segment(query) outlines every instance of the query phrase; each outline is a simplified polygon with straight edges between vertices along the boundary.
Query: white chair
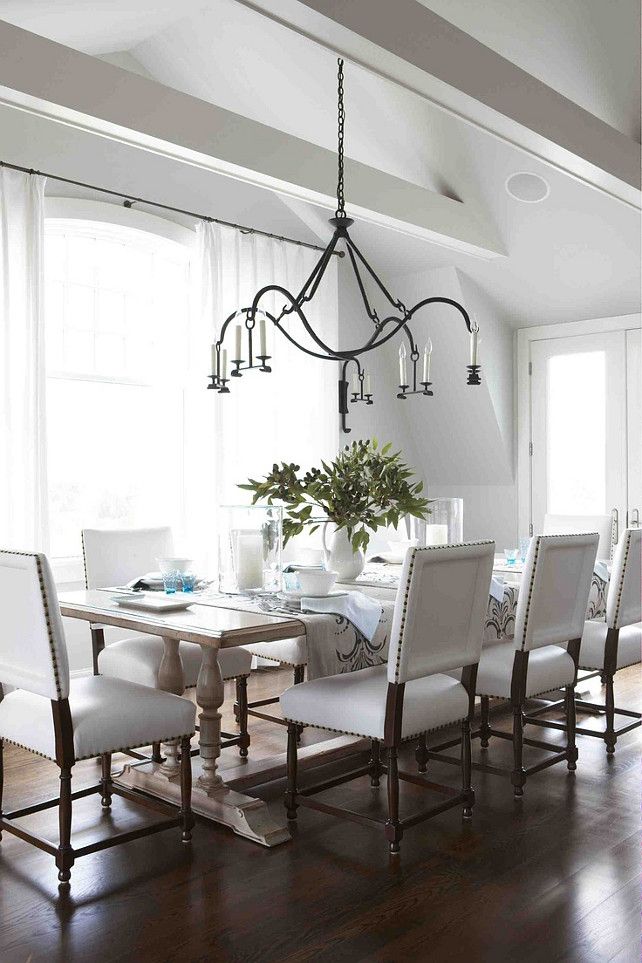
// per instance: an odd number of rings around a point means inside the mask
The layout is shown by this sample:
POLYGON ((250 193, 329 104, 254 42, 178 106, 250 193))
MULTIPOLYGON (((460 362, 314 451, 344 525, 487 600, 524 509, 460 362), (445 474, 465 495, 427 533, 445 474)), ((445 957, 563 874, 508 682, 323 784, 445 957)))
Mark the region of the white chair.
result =
MULTIPOLYGON (((537 536, 531 539, 517 605, 515 631, 512 643, 500 642, 483 649, 477 674, 476 691, 481 698, 481 727, 472 736, 481 738, 481 748, 487 748, 491 736, 511 740, 513 744, 514 765, 512 770, 478 764, 478 769, 496 774, 510 774, 515 796, 522 796, 526 777, 566 759, 569 771, 576 768, 574 688, 577 674, 577 662, 598 543, 598 534, 585 535, 537 536), (567 746, 562 752, 557 745, 525 738, 523 732, 524 723, 532 720, 524 715, 524 707, 527 700, 557 688, 565 688, 567 746), (513 730, 512 735, 489 726, 489 698, 510 699, 513 711, 513 730), (526 769, 523 765, 523 744, 551 751, 550 757, 526 769), (568 644, 568 652, 560 643, 568 644)), ((431 758, 442 758, 441 751, 454 743, 433 747, 427 755, 431 758)))
POLYGON ((381 772, 388 772, 388 812, 385 829, 391 852, 398 853, 404 828, 461 803, 465 819, 471 816, 475 796, 471 786, 470 727, 474 701, 475 676, 480 655, 494 553, 493 541, 453 546, 410 549, 405 558, 393 620, 388 664, 327 677, 293 686, 280 697, 283 714, 288 723, 287 786, 285 801, 288 819, 294 820, 299 805, 370 824, 374 819, 316 801, 312 797, 324 789, 369 773, 372 786, 378 786, 381 772), (399 818, 399 778, 426 786, 420 777, 398 771, 397 753, 402 742, 454 723, 462 723, 462 791, 426 784, 449 797, 446 802, 405 820, 399 818), (297 726, 306 725, 370 738, 373 752, 368 766, 302 791, 297 788, 297 726), (463 669, 461 682, 445 673, 451 669, 463 669), (388 767, 382 766, 379 755, 382 744, 387 751, 388 767))
MULTIPOLYGON (((122 585, 156 567, 156 558, 173 555, 173 541, 171 529, 167 527, 124 530, 83 529, 82 536, 86 588, 93 589, 122 585)), ((105 646, 103 627, 92 625, 91 630, 94 665, 94 673, 158 689, 158 678, 164 647, 162 638, 150 635, 132 635, 105 646)), ((235 710, 240 730, 238 734, 222 733, 222 748, 239 745, 240 756, 247 757, 250 742, 247 725, 247 678, 251 671, 252 656, 241 647, 220 650, 218 658, 223 680, 236 680, 236 703, 235 710)), ((196 685, 201 663, 201 647, 182 640, 179 645, 179 654, 182 662, 186 689, 196 685)), ((160 747, 155 745, 153 749, 153 761, 161 761, 160 747)))
MULTIPOLYGON (((605 705, 578 699, 574 702, 578 708, 594 712, 604 713, 606 725, 603 732, 584 727, 576 727, 576 733, 605 739, 607 755, 613 755, 618 736, 642 725, 641 713, 615 707, 614 694, 614 677, 617 669, 640 663, 642 642, 641 560, 642 550, 642 529, 626 529, 622 536, 615 551, 608 591, 606 621, 588 620, 584 624, 579 656, 579 668, 602 676, 606 687, 605 705), (637 720, 615 729, 615 715, 621 715, 637 720)), ((563 730, 564 724, 548 720, 531 720, 538 724, 563 730)), ((558 705, 554 702, 537 713, 552 711, 558 705)))
POLYGON ((575 534, 598 533, 599 539, 597 558, 604 560, 610 559, 616 539, 616 531, 615 518, 612 514, 590 515, 585 516, 579 515, 565 515, 545 514, 542 534, 547 535, 557 534, 562 535, 575 534))
POLYGON ((191 809, 191 773, 190 740, 195 728, 195 706, 188 699, 121 681, 94 676, 70 681, 67 652, 57 595, 48 562, 45 555, 0 551, 0 610, 3 616, 0 637, 0 680, 18 688, 0 701, 0 833, 5 830, 33 844, 55 857, 60 883, 68 883, 75 858, 174 826, 181 826, 183 841, 189 842, 194 821, 191 809), (167 817, 155 825, 132 830, 74 849, 71 842, 72 800, 100 792, 103 807, 109 809, 113 792, 137 803, 141 798, 111 783, 111 753, 172 739, 181 741, 181 810, 148 799, 144 804, 167 817), (56 762, 60 769, 60 797, 2 814, 2 759, 5 740, 56 762), (59 809, 60 838, 58 847, 16 822, 22 818, 57 805, 59 809), (102 776, 99 785, 73 793, 71 788, 72 768, 77 760, 102 757, 102 776))

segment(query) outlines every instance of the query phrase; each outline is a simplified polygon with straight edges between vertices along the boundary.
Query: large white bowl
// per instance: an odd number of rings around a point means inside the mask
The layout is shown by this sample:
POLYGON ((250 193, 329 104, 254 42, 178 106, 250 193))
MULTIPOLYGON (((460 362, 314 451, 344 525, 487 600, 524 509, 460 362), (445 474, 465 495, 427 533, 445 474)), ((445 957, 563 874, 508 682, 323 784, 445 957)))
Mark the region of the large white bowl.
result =
POLYGON ((313 597, 327 596, 335 583, 337 578, 337 573, 320 570, 298 570, 297 575, 303 594, 313 597))
POLYGON ((190 573, 193 563, 193 559, 178 557, 161 557, 156 560, 160 571, 163 575, 175 572, 182 574, 190 573))

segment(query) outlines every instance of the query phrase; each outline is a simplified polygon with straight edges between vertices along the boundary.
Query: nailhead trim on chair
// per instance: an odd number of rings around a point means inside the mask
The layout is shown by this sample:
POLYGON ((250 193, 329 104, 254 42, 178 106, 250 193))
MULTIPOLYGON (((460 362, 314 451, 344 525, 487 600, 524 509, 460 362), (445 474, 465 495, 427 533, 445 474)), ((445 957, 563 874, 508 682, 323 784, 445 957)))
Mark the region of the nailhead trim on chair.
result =
MULTIPOLYGON (((327 731, 369 739, 376 738, 371 735, 342 729, 337 729, 332 727, 319 725, 315 723, 306 722, 299 720, 284 718, 286 723, 321 729, 327 731)), ((451 726, 464 721, 466 717, 462 717, 451 722, 435 727, 419 731, 402 739, 403 742, 414 739, 425 733, 434 732, 448 728, 451 726)))
MULTIPOLYGON (((307 667, 308 662, 294 663, 290 662, 279 659, 266 655, 262 653, 260 655, 251 652, 252 655, 258 658, 264 658, 277 664, 284 665, 294 668, 301 667, 307 667)), ((245 647, 250 651, 251 651, 250 647, 245 647)))
POLYGON ((62 690, 60 680, 60 675, 57 657, 55 640, 54 640, 44 578, 40 556, 36 553, 7 550, 2 550, 2 554, 16 555, 35 559, 40 588, 49 644, 51 653, 56 691, 59 700, 62 698, 62 690))
MULTIPOLYGON (((19 742, 12 740, 7 737, 0 736, 0 740, 16 746, 40 757, 56 762, 55 757, 49 756, 19 742)), ((103 750, 103 752, 116 753, 144 747, 151 743, 145 742, 139 744, 103 750)), ((195 732, 161 738, 153 741, 164 743, 174 740, 188 737, 192 738, 195 732)), ((97 753, 91 753, 85 756, 75 758, 75 762, 96 758, 97 753)))
POLYGON ((631 541, 632 533, 630 530, 627 534, 626 545, 624 552, 624 558, 621 570, 621 576, 617 591, 617 597, 613 622, 613 628, 621 628, 618 624, 619 620, 619 616, 627 564, 631 541))
MULTIPOLYGON (((406 583, 404 590, 404 595, 399 633, 399 643, 397 649, 397 655, 395 669, 395 682, 399 683, 399 671, 401 656, 404 640, 404 635, 410 586, 416 557, 419 552, 423 552, 458 547, 461 543, 454 543, 456 544, 428 546, 412 549, 412 555, 408 571, 406 583)), ((464 543, 467 546, 474 546, 491 544, 491 540, 483 540, 474 542, 464 543)))
MULTIPOLYGON (((528 631, 528 624, 535 577, 537 572, 537 563, 539 554, 539 550, 542 538, 547 536, 536 536, 535 551, 535 555, 532 568, 531 575, 526 603, 526 608, 523 627, 521 645, 521 650, 524 650, 525 639, 528 631)), ((519 597, 518 604, 519 606, 519 597)))

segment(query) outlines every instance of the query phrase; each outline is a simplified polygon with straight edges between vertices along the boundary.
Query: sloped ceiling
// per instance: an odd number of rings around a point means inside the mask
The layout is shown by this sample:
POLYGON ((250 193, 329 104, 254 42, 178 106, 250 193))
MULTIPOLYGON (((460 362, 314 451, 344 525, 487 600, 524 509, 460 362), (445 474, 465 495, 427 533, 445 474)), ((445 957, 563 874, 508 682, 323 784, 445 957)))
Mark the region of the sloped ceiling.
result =
MULTIPOLYGON (((380 271, 403 275, 429 267, 455 266, 494 303, 497 317, 515 326, 639 311, 640 267, 639 212, 452 115, 372 72, 348 64, 346 82, 348 117, 346 152, 350 156, 430 190, 470 203, 495 225, 509 257, 486 263, 383 228, 355 228, 355 235, 380 271), (550 184, 550 196, 540 205, 521 204, 508 196, 503 186, 507 176, 520 169, 542 174, 550 184)), ((234 0, 174 3, 169 0, 0 0, 0 18, 155 78, 165 84, 330 149, 336 139, 335 66, 333 52, 234 0)), ((425 0, 425 5, 447 19, 630 136, 634 135, 637 91, 635 10, 630 0, 605 5, 599 0, 538 0, 492 0, 480 5, 462 0, 425 0)), ((264 214, 279 221, 279 230, 303 237, 325 238, 318 208, 283 204, 282 217, 276 218, 272 194, 264 214)), ((194 179, 194 191, 202 179, 195 169, 185 168, 183 184, 194 179)), ((255 192, 246 210, 261 203, 255 192)), ((61 164, 67 148, 60 140, 61 164)), ((110 145, 115 160, 121 149, 110 145)), ((25 161, 31 146, 24 140, 25 161)))

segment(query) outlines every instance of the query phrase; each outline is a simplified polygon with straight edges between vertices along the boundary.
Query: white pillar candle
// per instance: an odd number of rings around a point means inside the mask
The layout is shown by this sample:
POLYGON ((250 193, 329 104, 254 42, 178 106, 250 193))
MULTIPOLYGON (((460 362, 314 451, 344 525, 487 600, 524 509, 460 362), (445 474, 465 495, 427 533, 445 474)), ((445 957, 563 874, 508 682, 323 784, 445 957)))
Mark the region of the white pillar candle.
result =
POLYGON ((426 524, 425 531, 426 546, 435 545, 444 545, 448 544, 448 527, 444 524, 426 524))
POLYGON ((406 357, 407 355, 405 344, 401 343, 399 350, 399 376, 400 380, 399 382, 400 386, 407 385, 406 357))
POLYGON ((260 318, 259 324, 260 356, 267 356, 266 329, 266 323, 264 318, 260 318))
POLYGON ((424 348, 423 361, 423 382, 426 383, 430 381, 431 356, 432 352, 432 342, 430 337, 424 348))
POLYGON ((478 336, 479 328, 475 320, 473 320, 473 324, 470 336, 470 365, 478 365, 478 336))
POLYGON ((358 373, 355 369, 352 375, 351 384, 351 390, 353 394, 358 394, 360 391, 358 373))
POLYGON ((235 562, 237 586, 239 590, 243 591, 263 588, 263 541, 261 532, 239 530, 234 533, 236 537, 233 541, 236 545, 236 555, 235 562))
POLYGON ((242 360, 241 350, 242 334, 242 330, 241 325, 236 325, 235 332, 235 356, 234 360, 242 360))
POLYGON ((221 353, 221 369, 220 376, 223 380, 227 378, 227 350, 223 349, 221 353))
POLYGON ((365 393, 368 394, 368 395, 372 393, 372 385, 371 378, 370 374, 366 374, 365 379, 365 393))

